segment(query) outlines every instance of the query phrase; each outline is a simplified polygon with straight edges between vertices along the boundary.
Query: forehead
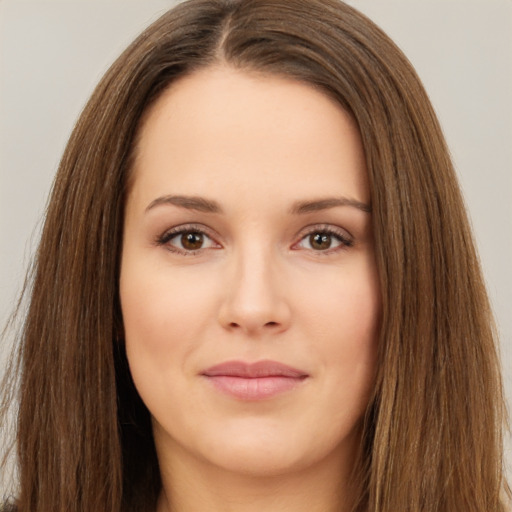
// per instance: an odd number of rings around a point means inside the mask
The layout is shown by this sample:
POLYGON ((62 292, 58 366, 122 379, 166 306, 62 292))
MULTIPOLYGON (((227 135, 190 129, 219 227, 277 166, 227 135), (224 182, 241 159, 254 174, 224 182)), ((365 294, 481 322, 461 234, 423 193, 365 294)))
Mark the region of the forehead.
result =
POLYGON ((217 193, 224 196, 255 193, 262 190, 272 197, 279 191, 297 195, 324 195, 334 187, 341 193, 362 201, 368 200, 364 154, 356 122, 332 99, 312 86, 289 79, 241 71, 219 66, 198 71, 172 84, 146 114, 139 136, 134 169, 134 186, 150 200, 150 196, 163 193, 206 194, 217 193))

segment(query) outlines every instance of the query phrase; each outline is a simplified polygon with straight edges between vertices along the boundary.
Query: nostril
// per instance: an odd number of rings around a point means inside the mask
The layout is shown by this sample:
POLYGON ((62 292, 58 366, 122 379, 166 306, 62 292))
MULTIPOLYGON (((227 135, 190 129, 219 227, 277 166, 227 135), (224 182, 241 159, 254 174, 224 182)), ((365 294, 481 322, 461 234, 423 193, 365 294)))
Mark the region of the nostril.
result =
MULTIPOLYGON (((279 325, 279 323, 274 321, 269 321, 271 322, 267 322, 263 325, 266 327, 274 327, 279 325)), ((239 328, 241 327, 239 323, 235 322, 230 322, 229 325, 229 327, 234 328, 239 328)))

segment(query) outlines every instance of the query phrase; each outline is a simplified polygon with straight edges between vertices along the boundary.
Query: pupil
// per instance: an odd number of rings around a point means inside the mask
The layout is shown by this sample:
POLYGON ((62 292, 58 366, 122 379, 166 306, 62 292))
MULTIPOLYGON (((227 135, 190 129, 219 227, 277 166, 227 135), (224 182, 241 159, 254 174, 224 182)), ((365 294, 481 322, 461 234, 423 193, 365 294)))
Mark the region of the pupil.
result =
POLYGON ((193 232, 184 233, 181 237, 181 241, 182 245, 185 249, 192 250, 196 250, 202 247, 203 241, 203 236, 201 233, 193 232))
POLYGON ((324 233, 317 233, 310 235, 310 243, 313 248, 319 250, 323 250, 328 249, 331 245, 331 235, 324 233))

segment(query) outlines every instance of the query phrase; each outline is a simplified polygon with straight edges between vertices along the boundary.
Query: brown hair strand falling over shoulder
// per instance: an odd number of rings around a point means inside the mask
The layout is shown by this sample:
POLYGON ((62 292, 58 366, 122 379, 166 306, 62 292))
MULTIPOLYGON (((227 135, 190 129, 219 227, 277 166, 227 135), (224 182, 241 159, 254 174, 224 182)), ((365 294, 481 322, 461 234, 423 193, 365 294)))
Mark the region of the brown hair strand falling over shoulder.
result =
POLYGON ((36 259, 28 313, 20 338, 20 377, 17 445, 20 485, 18 512, 154 511, 160 482, 149 416, 133 386, 124 355, 118 285, 124 206, 141 117, 167 86, 195 70, 220 63, 244 70, 289 77, 310 84, 332 97, 355 118, 361 132, 370 180, 373 225, 383 304, 377 381, 364 426, 364 445, 354 476, 360 493, 354 511, 389 512, 503 512, 499 491, 506 486, 502 475, 501 438, 504 408, 491 314, 463 204, 445 142, 431 105, 411 65, 387 36, 362 14, 336 0, 190 0, 169 11, 139 36, 106 73, 76 124, 57 174, 36 259))

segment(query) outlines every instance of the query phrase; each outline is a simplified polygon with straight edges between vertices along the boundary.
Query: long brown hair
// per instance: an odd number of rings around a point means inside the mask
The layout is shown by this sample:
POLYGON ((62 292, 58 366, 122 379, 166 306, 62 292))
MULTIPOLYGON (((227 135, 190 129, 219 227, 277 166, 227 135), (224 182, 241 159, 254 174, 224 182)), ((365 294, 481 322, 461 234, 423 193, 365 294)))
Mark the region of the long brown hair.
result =
POLYGON ((422 85, 406 58, 382 31, 360 13, 337 0, 190 0, 169 11, 139 36, 106 73, 83 112, 71 136, 57 174, 34 267, 29 307, 20 338, 19 397, 17 448, 20 487, 16 506, 19 512, 153 511, 161 484, 148 413, 133 386, 125 359, 118 289, 124 203, 142 115, 166 87, 180 77, 221 61, 237 68, 294 78, 318 88, 338 101, 357 121, 364 145, 371 190, 373 223, 383 309, 375 390, 365 418, 362 453, 355 472, 359 491, 354 510, 378 512, 501 512, 500 492, 506 487, 502 471, 502 430, 505 411, 491 313, 461 195, 440 127, 422 85))

